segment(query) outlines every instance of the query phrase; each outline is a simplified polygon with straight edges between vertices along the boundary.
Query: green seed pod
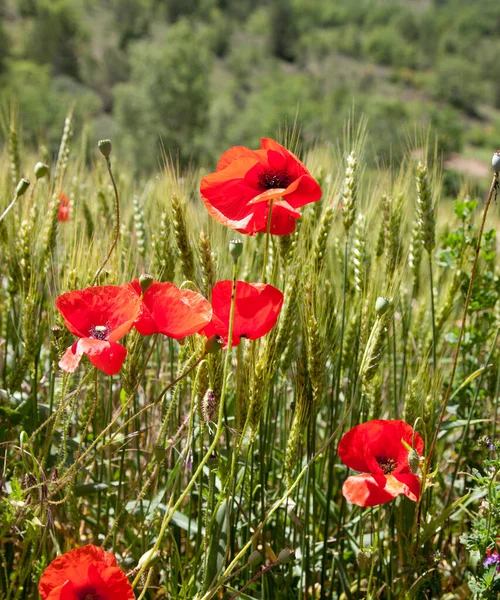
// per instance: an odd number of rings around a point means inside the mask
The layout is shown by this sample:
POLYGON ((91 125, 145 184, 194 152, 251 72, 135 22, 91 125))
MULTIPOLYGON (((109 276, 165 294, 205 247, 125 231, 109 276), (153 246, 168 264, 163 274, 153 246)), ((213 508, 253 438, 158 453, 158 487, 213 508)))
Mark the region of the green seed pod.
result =
POLYGON ((107 139, 103 139, 105 140, 100 140, 98 143, 98 147, 102 155, 107 159, 108 159, 111 153, 112 149, 112 145, 111 140, 107 139))
POLYGON ((285 549, 281 550, 278 556, 278 563, 281 564, 286 564, 291 562, 295 560, 295 552, 293 549, 289 548, 283 548, 285 549))
POLYGON ((24 195, 28 188, 30 184, 29 180, 25 179, 26 178, 21 178, 17 185, 15 194, 17 199, 18 198, 24 195))
POLYGON ((241 239, 235 238, 236 239, 232 239, 229 243, 229 250, 234 262, 237 262, 241 255, 243 250, 243 242, 241 239))
POLYGON ((259 551, 255 550, 256 551, 253 551, 249 557, 248 562, 249 566, 257 566, 262 563, 263 559, 262 555, 259 551))
POLYGON ((143 294, 150 288, 153 283, 154 279, 152 275, 146 274, 141 274, 139 278, 139 284, 141 288, 143 294))
POLYGON ((387 298, 383 297, 378 297, 376 301, 375 308, 376 312, 379 317, 384 315, 388 310, 390 306, 390 302, 387 298))
POLYGON ((47 164, 41 162, 37 162, 34 168, 34 173, 37 179, 39 179, 43 178, 48 175, 49 171, 49 168, 47 164))
POLYGON ((493 154, 492 161, 492 166, 494 171, 497 175, 500 171, 500 150, 498 150, 493 154))

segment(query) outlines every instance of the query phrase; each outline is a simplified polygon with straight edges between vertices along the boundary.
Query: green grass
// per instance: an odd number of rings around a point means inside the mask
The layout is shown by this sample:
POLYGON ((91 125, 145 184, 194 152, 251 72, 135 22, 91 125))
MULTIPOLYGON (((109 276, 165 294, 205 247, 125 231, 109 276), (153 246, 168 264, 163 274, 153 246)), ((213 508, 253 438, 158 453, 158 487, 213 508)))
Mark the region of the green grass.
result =
MULTIPOLYGON (((500 316, 498 268, 494 233, 485 236, 450 398, 440 425, 474 255, 482 204, 456 204, 456 213, 441 200, 441 174, 430 165, 428 187, 437 216, 435 247, 430 254, 434 281, 436 361, 433 365, 429 264, 425 249, 417 265, 418 243, 411 231, 421 231, 416 212, 416 162, 408 156, 401 169, 364 174, 363 135, 315 149, 303 158, 323 187, 322 201, 304 208, 299 230, 288 239, 270 238, 266 279, 285 293, 285 303, 276 328, 264 338, 209 357, 168 390, 161 402, 154 402, 162 390, 182 374, 203 354, 204 338, 193 335, 181 344, 162 336, 143 338, 131 331, 124 340, 129 353, 119 376, 108 377, 92 368, 85 357, 75 374, 63 373, 56 364, 73 339, 55 308, 57 295, 91 285, 114 237, 114 197, 103 159, 95 149, 91 168, 83 163, 78 133, 63 144, 57 164, 51 164, 51 177, 32 184, 0 225, 0 316, 1 562, 0 591, 5 600, 36 598, 40 574, 57 554, 91 542, 113 552, 142 598, 230 598, 245 586, 241 599, 334 598, 462 598, 470 585, 477 598, 496 598, 499 578, 482 567, 485 553, 500 533, 500 489, 486 462, 496 456, 479 443, 483 436, 493 439, 497 431, 500 366, 497 338, 500 316), (362 509, 347 503, 340 492, 348 471, 336 455, 340 436, 354 425, 374 418, 405 419, 424 437, 426 457, 439 424, 440 430, 420 504, 402 497, 379 507, 362 509), (346 155, 354 148, 358 157, 356 213, 365 215, 345 235, 340 206, 346 155), (200 404, 209 387, 225 405, 209 424, 200 417, 200 404), (71 197, 71 221, 57 222, 58 192, 71 197), (374 310, 379 295, 391 299, 391 311, 382 319, 374 310), (137 561, 150 549, 157 548, 157 561, 141 569, 137 561), (257 567, 249 557, 258 550, 263 562, 257 567), (306 410, 306 418, 294 425, 299 410, 306 410)), ((145 181, 132 181, 118 155, 110 155, 121 199, 121 228, 118 244, 98 279, 98 284, 123 284, 145 272, 180 286, 186 279, 209 298, 214 268, 217 280, 231 279, 233 267, 227 244, 235 233, 211 221, 197 193, 201 174, 195 170, 180 174, 169 165, 145 181), (187 222, 187 236, 179 232, 179 212, 187 222), (181 200, 173 215, 172 193, 181 200), (200 232, 207 236, 201 253, 200 232)), ((237 277, 249 282, 261 282, 266 236, 246 237, 237 277)), ((0 208, 2 212, 14 195, 7 148, 0 159, 0 208)), ((498 226, 498 208, 493 204, 486 230, 498 226)), ((20 163, 27 172, 39 157, 22 154, 20 163)))

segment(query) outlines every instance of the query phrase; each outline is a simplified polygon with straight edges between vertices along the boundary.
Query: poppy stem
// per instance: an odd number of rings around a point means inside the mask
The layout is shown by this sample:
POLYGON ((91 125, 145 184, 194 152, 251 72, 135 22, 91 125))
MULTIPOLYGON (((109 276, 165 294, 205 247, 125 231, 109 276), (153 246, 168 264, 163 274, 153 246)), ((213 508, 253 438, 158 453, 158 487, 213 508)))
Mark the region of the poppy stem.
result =
POLYGON ((266 229, 266 239, 264 256, 262 276, 262 282, 266 284, 266 274, 268 257, 270 240, 270 234, 272 215, 274 200, 271 200, 270 202, 268 215, 266 229))
MULTIPOLYGON (((492 199, 497 196, 497 192, 499 183, 498 179, 498 175, 495 171, 484 208, 475 251, 474 261, 472 266, 468 289, 465 301, 461 325, 453 358, 451 375, 437 424, 427 458, 422 485, 422 489, 425 489, 425 481, 426 475, 430 470, 439 432, 445 416, 448 403, 450 399, 458 362, 458 358, 460 353, 462 340, 467 319, 468 310, 472 294, 472 290, 475 279, 481 247, 481 243, 487 215, 492 199)), ((418 513, 418 523, 420 520, 420 516, 421 504, 420 502, 418 513)))
POLYGON ((114 249, 117 243, 119 238, 120 228, 120 215, 119 196, 117 187, 112 171, 111 167, 111 163, 109 157, 105 157, 106 163, 113 187, 114 191, 115 199, 116 221, 116 225, 115 236, 112 243, 107 255, 102 264, 96 273, 92 282, 92 285, 95 285, 97 281, 100 274, 109 260, 114 249))
MULTIPOLYGON (((212 443, 203 457, 192 477, 179 497, 169 511, 166 510, 157 539, 150 553, 155 554, 161 546, 163 538, 172 519, 175 513, 185 500, 216 448, 224 430, 224 415, 225 399, 227 387, 227 379, 230 363, 233 336, 237 278, 238 266, 238 258, 234 258, 233 281, 230 313, 228 339, 228 347, 226 353, 224 365, 222 390, 219 405, 218 422, 217 420, 216 431, 212 443)), ((142 576, 146 568, 145 564, 137 573, 132 585, 135 588, 142 576)), ((206 532, 207 537, 210 532, 206 532)))

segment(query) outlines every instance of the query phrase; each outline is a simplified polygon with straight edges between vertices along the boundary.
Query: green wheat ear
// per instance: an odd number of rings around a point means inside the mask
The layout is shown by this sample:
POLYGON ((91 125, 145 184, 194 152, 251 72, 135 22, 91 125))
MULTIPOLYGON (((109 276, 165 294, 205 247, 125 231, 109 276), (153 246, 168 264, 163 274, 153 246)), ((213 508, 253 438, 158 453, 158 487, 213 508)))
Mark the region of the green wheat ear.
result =
POLYGON ((178 255, 181 262, 183 278, 194 282, 195 274, 193 251, 186 226, 185 207, 176 194, 173 194, 171 199, 173 220, 174 234, 178 249, 178 255))

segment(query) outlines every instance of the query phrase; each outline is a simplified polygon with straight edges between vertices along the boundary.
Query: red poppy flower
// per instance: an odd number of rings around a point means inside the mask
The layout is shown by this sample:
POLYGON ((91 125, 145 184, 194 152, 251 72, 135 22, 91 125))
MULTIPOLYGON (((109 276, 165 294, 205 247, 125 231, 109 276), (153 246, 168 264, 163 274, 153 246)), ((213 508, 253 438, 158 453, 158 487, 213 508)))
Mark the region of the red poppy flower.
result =
POLYGON ((42 600, 134 600, 135 596, 130 583, 125 574, 119 567, 114 555, 90 544, 83 547, 72 550, 56 558, 45 570, 39 582, 39 592, 42 600))
POLYGON ((285 148, 272 139, 262 138, 261 149, 254 151, 242 146, 235 146, 224 153, 218 163, 216 171, 204 177, 201 182, 200 192, 204 203, 210 215, 219 222, 244 234, 253 235, 258 232, 266 232, 271 199, 273 202, 270 232, 277 235, 287 235, 295 231, 295 222, 301 215, 297 209, 305 204, 319 200, 322 193, 320 187, 300 160, 285 148))
POLYGON ((424 443, 420 435, 414 432, 411 426, 400 420, 373 420, 356 426, 345 434, 339 443, 338 452, 343 463, 362 474, 348 477, 343 486, 342 493, 349 502, 365 507, 378 505, 389 501, 402 493, 415 502, 420 496, 420 478, 411 472, 408 462, 408 450, 402 442, 403 439, 409 446, 413 446, 420 457, 423 452, 424 443))
POLYGON ((59 363, 60 368, 68 372, 73 372, 77 367, 83 355, 87 354, 92 364, 109 375, 118 373, 126 356, 126 349, 116 342, 124 336, 133 326, 135 320, 140 313, 141 305, 137 295, 131 291, 119 286, 97 286, 70 292, 57 297, 56 306, 63 317, 67 328, 80 339, 67 350, 59 363))
POLYGON ((64 222, 69 221, 70 217, 70 199, 65 194, 61 192, 59 196, 60 201, 58 208, 58 220, 64 222))
POLYGON ((212 308, 209 302, 198 293, 190 290, 180 289, 168 282, 153 282, 143 295, 138 278, 131 283, 124 286, 125 288, 133 291, 137 297, 141 297, 142 309, 141 313, 135 321, 134 325, 141 335, 150 335, 156 333, 160 333, 175 339, 180 339, 199 332, 209 323, 212 316, 212 308))
MULTIPOLYGON (((283 302, 283 294, 276 288, 268 284, 257 283, 251 284, 241 281, 237 281, 232 346, 237 346, 243 337, 253 340, 260 338, 269 332, 276 324, 283 302)), ((212 300, 213 316, 209 325, 203 331, 208 338, 217 335, 222 336, 226 347, 228 342, 232 288, 233 282, 229 280, 217 282, 212 291, 212 300)))

